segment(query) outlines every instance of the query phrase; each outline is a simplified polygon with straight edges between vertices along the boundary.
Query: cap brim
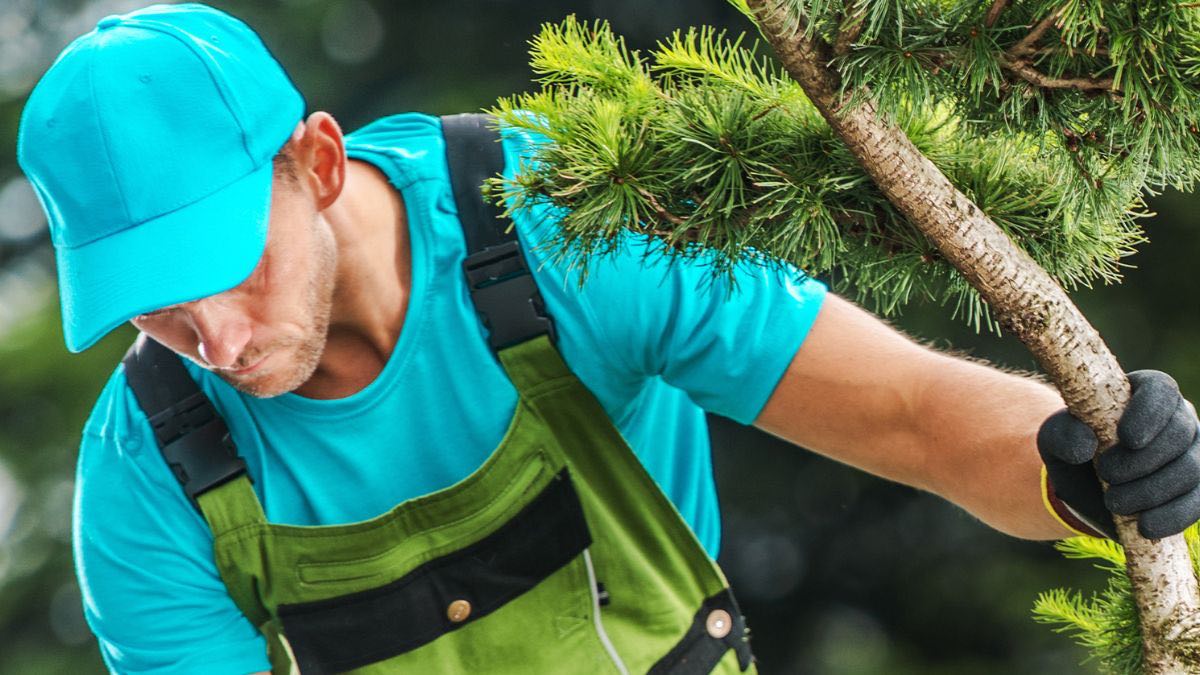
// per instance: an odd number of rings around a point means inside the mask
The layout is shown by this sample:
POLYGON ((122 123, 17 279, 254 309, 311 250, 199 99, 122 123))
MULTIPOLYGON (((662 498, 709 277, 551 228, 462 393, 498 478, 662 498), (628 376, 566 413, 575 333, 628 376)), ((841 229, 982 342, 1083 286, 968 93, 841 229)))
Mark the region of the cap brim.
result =
POLYGON ((255 171, 203 199, 156 218, 79 247, 56 249, 65 343, 70 352, 82 352, 124 322, 143 313, 217 294, 237 286, 253 272, 265 248, 274 163, 268 161, 255 171))

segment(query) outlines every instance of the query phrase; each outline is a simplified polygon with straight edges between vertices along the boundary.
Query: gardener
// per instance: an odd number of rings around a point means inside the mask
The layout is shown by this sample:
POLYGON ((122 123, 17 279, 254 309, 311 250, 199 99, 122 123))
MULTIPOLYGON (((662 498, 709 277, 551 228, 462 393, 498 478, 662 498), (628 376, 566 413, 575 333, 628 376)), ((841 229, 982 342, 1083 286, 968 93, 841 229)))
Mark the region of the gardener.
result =
POLYGON ((657 244, 629 235, 615 255, 593 263, 585 286, 541 246, 556 234, 552 213, 534 208, 513 215, 520 246, 484 208, 477 181, 500 167, 510 176, 535 141, 507 129, 500 147, 475 118, 385 117, 345 137, 329 113, 305 113, 302 98, 253 32, 234 18, 201 5, 176 5, 107 17, 63 52, 29 97, 20 125, 19 159, 46 209, 56 250, 66 345, 78 353, 127 320, 144 334, 106 386, 84 430, 76 493, 75 549, 86 614, 114 671, 240 673, 295 663, 317 673, 381 663, 408 672, 477 670, 543 672, 733 672, 752 668, 742 620, 716 566, 719 524, 703 411, 726 415, 875 474, 935 492, 1006 533, 1036 540, 1113 532, 1110 511, 1138 515, 1142 533, 1155 538, 1178 532, 1200 517, 1196 416, 1168 376, 1150 371, 1131 374, 1134 393, 1120 425, 1121 444, 1102 456, 1101 475, 1113 485, 1105 497, 1089 462, 1097 442, 1044 383, 922 348, 794 270, 739 269, 737 293, 700 284, 711 272, 699 261, 667 265, 651 255, 657 244))

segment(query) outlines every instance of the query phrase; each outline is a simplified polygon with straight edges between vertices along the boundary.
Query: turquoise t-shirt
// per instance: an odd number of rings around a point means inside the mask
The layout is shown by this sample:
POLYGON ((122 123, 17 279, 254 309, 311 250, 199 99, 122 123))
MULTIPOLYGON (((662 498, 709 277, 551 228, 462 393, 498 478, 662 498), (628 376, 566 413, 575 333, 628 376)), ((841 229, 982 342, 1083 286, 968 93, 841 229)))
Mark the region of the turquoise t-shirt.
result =
MULTIPOLYGON (((346 137, 348 155, 379 167, 402 194, 410 231, 413 289, 397 346, 377 379, 360 392, 339 400, 317 400, 289 394, 266 400, 245 396, 189 361, 189 370, 226 420, 270 521, 302 525, 334 525, 372 518, 403 501, 453 484, 481 465, 503 436, 516 405, 516 392, 488 348, 461 275, 465 247, 451 191, 438 118, 412 113, 383 118, 346 137)), ((796 272, 746 267, 733 294, 701 264, 643 260, 643 247, 658 244, 630 236, 622 252, 595 265, 582 289, 575 273, 549 264, 538 244, 554 231, 550 209, 518 213, 515 224, 556 327, 562 356, 601 404, 712 556, 718 553, 720 526, 704 409, 747 423, 756 418, 815 319, 826 288, 796 272)), ((119 672, 236 673, 268 669, 265 642, 228 597, 213 561, 211 534, 161 457, 148 424, 118 366, 84 428, 76 485, 74 548, 86 616, 110 668, 119 672)), ((504 146, 508 168, 525 159, 533 141, 522 133, 506 131, 504 146)))

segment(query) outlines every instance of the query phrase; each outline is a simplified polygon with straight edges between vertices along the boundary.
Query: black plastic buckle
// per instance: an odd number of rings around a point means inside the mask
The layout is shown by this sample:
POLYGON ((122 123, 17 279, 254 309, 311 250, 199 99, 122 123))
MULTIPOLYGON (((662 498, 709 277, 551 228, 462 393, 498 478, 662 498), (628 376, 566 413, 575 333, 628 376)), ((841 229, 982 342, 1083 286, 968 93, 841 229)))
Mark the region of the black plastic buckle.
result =
POLYGON ((224 421, 203 393, 198 391, 178 403, 149 418, 163 455, 190 500, 199 509, 197 498, 205 492, 246 473, 246 464, 238 454, 224 421))
POLYGON ((469 290, 477 312, 489 330, 489 345, 496 352, 543 334, 548 335, 553 342, 557 339, 555 328, 521 252, 519 241, 514 240, 482 250, 466 258, 463 267, 467 277, 469 290))

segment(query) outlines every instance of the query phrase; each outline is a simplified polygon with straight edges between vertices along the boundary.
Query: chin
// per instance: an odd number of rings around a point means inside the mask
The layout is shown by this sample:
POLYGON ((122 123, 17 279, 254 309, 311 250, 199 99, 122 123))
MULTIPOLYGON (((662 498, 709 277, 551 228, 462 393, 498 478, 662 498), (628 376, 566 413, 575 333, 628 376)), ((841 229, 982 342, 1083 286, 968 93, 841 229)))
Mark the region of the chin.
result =
POLYGON ((302 344, 292 349, 290 353, 274 355, 275 362, 268 365, 268 371, 251 373, 243 378, 222 376, 230 385, 245 394, 259 398, 271 398, 295 391, 308 382, 316 371, 324 348, 324 339, 310 344, 302 344), (280 364, 286 364, 282 370, 280 364))
POLYGON ((223 380, 242 393, 258 398, 273 398, 298 389, 308 379, 295 364, 289 363, 290 370, 282 372, 277 367, 263 372, 255 372, 243 376, 239 376, 229 373, 219 373, 223 380))
POLYGON ((299 385, 288 387, 286 382, 280 382, 277 378, 268 376, 259 378, 252 377, 243 379, 221 373, 222 379, 240 392, 258 398, 273 398, 289 392, 295 390, 299 385))

